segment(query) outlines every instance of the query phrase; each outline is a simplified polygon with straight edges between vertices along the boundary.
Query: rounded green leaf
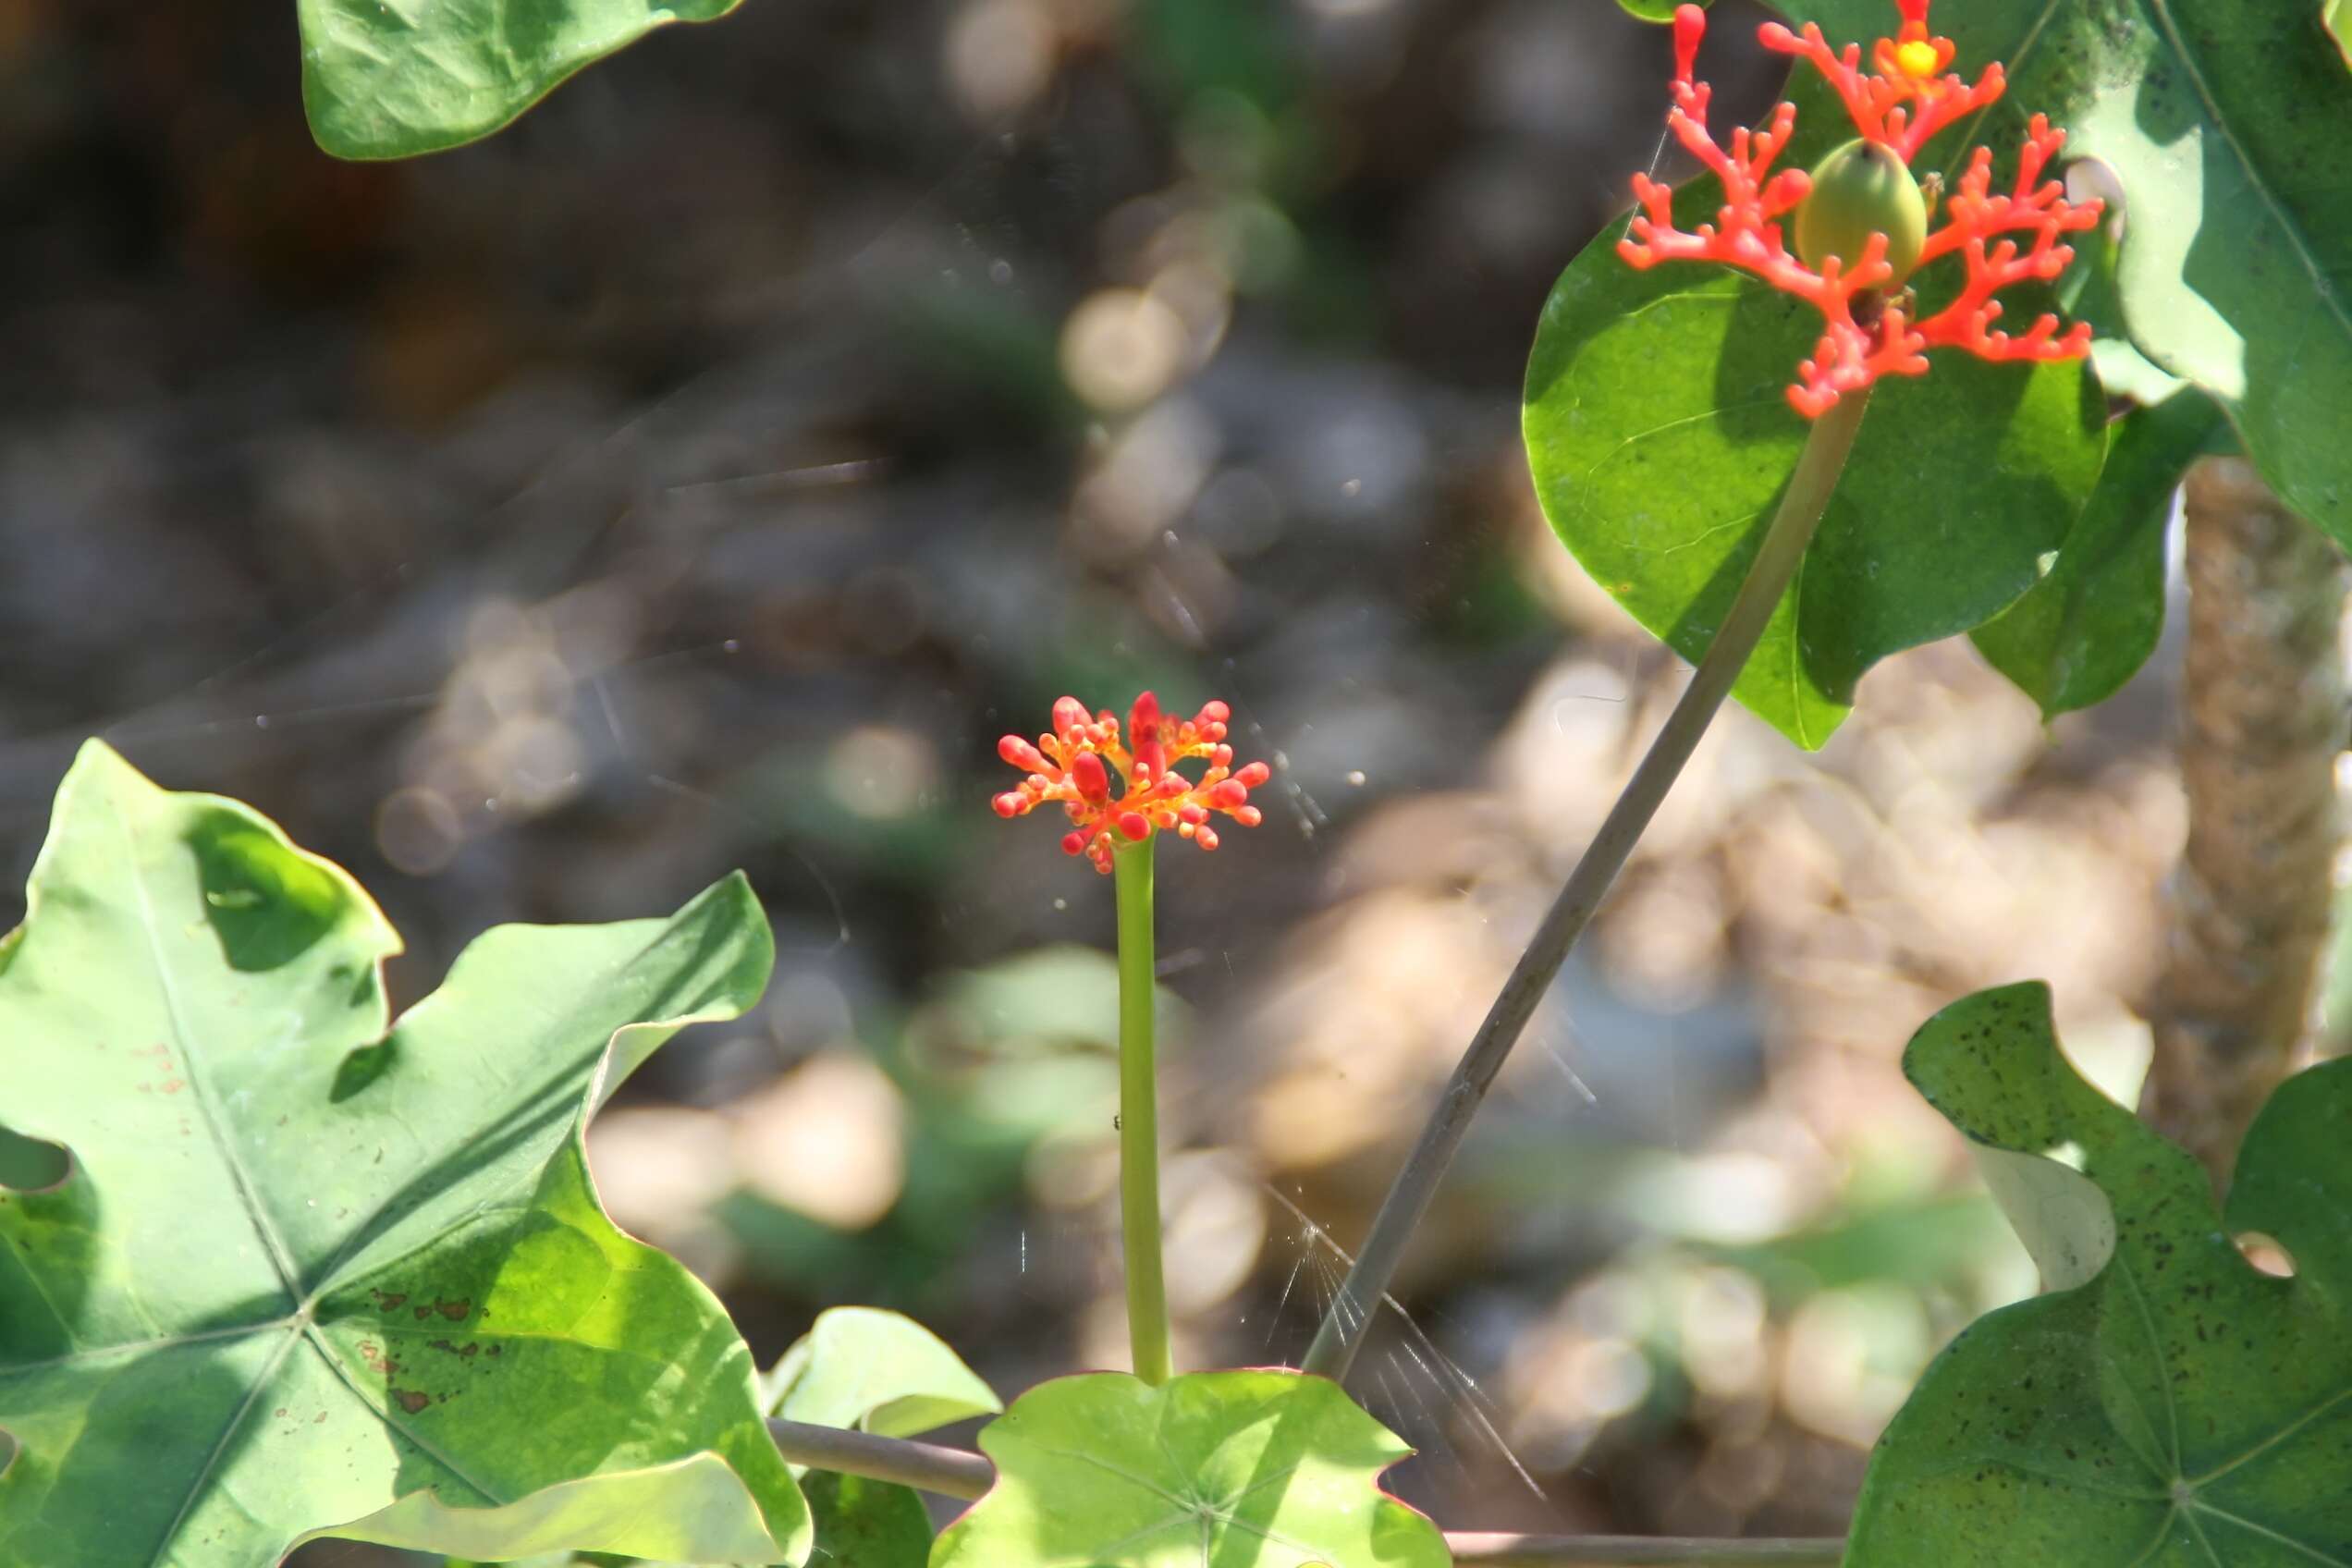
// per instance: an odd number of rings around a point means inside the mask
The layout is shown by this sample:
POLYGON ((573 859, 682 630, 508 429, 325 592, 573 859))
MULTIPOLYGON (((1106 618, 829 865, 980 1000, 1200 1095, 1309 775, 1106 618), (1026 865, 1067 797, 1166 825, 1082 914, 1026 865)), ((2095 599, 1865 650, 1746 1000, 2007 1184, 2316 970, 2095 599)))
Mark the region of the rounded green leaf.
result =
POLYGON ((738 0, 296 0, 302 46, 304 100, 314 138, 326 153, 350 159, 392 159, 445 150, 484 137, 510 123, 573 73, 667 23, 712 19, 735 9, 738 0))
POLYGON ((1933 1363, 1873 1452, 1845 1560, 1851 1568, 2060 1563, 2075 1568, 2135 1568, 2141 1564, 2260 1565, 2352 1562, 2352 1060, 2315 1067, 2283 1084, 2248 1135, 2226 1214, 2217 1214, 2203 1169, 2074 1072, 2053 1035, 2047 987, 2030 984, 1983 993, 1946 1009, 1922 1029, 1905 1054, 1905 1070, 1922 1093, 1966 1134, 2009 1162, 1995 1187, 2056 1290, 1980 1318, 1933 1363), (2291 1280, 2257 1271, 2230 1239, 2250 1230, 2276 1238, 2297 1265, 2291 1280), (2052 1168, 2042 1181, 2020 1174, 2027 1161, 2052 1168))
MULTIPOLYGON (((1003 1407, 998 1396, 936 1335, 900 1314, 865 1306, 825 1311, 762 1380, 762 1403, 776 1416, 808 1423, 862 1429, 890 1437, 908 1437, 1003 1407)), ((817 1550, 828 1561, 869 1568, 924 1568, 933 1540, 927 1510, 911 1488, 815 1471, 795 1464, 814 1513, 817 1550)))
POLYGON ((854 1305, 820 1313, 809 1333, 794 1343, 762 1381, 763 1402, 773 1415, 816 1425, 860 1428, 888 1437, 911 1437, 962 1419, 1002 1411, 1001 1401, 947 1344, 923 1326, 899 1313, 854 1305))
POLYGON ((2087 508, 2042 582, 2009 609, 1971 635, 1986 658, 2037 702, 2046 717, 2092 705, 2112 695, 2140 668, 2160 641, 2165 607, 2166 534, 2174 496, 2188 467, 2206 450, 2223 419, 2213 401, 2191 388, 2153 408, 2137 410, 2117 423, 2106 465, 2087 508))
MULTIPOLYGON (((2199 386, 2225 406, 2251 459, 2287 503, 2343 541, 2352 542, 2352 443, 2344 439, 2344 410, 2352 405, 2352 188, 2341 161, 2352 140, 2352 83, 2309 0, 1973 0, 1938 7, 1933 19, 1959 46, 1954 68, 1974 76, 1988 61, 2006 62, 2010 87, 2001 104, 1941 143, 1942 165, 1954 169, 1970 141, 2011 139, 2029 113, 2042 112, 2071 133, 2066 155, 2101 159, 2122 183, 2130 217, 2117 277, 2131 338, 2160 366, 2199 386)), ((1833 42, 1873 39, 1892 30, 1884 0, 1782 0, 1791 18, 1819 20, 1833 42)))
POLYGON ((1124 1373, 1088 1374, 1049 1381, 1022 1396, 979 1437, 998 1475, 992 1490, 940 1536, 931 1568, 1007 1568, 1013 1564, 1070 1564, 1096 1568, 1296 1568, 1317 1562, 1351 1568, 1447 1568, 1452 1557, 1430 1521, 1378 1490, 1378 1476, 1412 1452, 1328 1380, 1276 1368, 1187 1374, 1157 1388, 1124 1373))
POLYGON ((737 1017, 759 995, 773 959, 766 921, 740 876, 710 889, 669 919, 578 928, 502 926, 465 949, 443 987, 388 1029, 379 967, 399 942, 358 885, 246 807, 214 796, 165 793, 94 741, 68 775, 0 977, 0 1100, 18 1132, 67 1148, 73 1173, 46 1193, 0 1192, 0 1425, 20 1450, 0 1478, 0 1562, 54 1568, 251 1568, 321 1533, 496 1558, 574 1546, 684 1562, 799 1562, 808 1549, 807 1510, 766 1432, 748 1352, 717 1301, 675 1261, 618 1231, 596 1201, 581 1134, 592 1105, 685 1023, 737 1017))
MULTIPOLYGON (((1614 230, 1597 239, 1566 270, 1545 306, 1528 371, 1522 420, 1537 490, 1548 519, 1587 571, 1648 629, 1696 662, 1725 613, 1802 449, 1808 429, 1784 394, 1820 334, 1819 315, 1803 302, 1718 266, 1673 263, 1637 272, 1616 255, 1614 230)), ((2037 582, 2043 558, 2064 542, 2098 475, 2105 439, 2094 387, 2078 363, 2009 366, 1944 351, 1926 376, 1881 381, 1820 531, 1733 691, 1743 704, 1807 749, 1821 746, 1844 718, 1861 674, 1887 654, 1971 630, 2000 612, 2037 582)), ((1695 188, 1677 202, 1702 210, 1716 199, 1695 188)))

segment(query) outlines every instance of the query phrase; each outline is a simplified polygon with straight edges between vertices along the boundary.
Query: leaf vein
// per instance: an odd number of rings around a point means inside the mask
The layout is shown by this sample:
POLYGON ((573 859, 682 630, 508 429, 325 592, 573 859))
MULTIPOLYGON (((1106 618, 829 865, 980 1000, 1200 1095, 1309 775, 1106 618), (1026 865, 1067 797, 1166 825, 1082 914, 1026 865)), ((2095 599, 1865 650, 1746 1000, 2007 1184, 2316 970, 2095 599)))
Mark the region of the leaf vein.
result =
POLYGON ((222 1119, 209 1082, 198 1065, 193 1042, 171 966, 165 954, 152 902, 138 864, 139 839, 119 801, 107 799, 127 853, 127 874, 181 1061, 214 1145, 226 1165, 243 1207, 276 1273, 290 1307, 299 1305, 301 1293, 289 1251, 260 1202, 260 1195, 238 1154, 222 1119))

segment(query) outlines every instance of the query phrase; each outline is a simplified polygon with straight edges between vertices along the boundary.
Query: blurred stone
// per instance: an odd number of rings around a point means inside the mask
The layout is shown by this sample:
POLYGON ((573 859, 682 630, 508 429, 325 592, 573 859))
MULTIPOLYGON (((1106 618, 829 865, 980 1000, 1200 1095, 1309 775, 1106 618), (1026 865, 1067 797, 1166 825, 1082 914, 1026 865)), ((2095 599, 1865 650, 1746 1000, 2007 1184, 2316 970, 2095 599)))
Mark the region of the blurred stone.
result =
POLYGON ((873 1225, 896 1205, 905 1179, 903 1109, 892 1082, 863 1055, 833 1050, 810 1059, 760 1095, 729 1109, 734 1164, 745 1184, 760 1195, 839 1231, 857 1231, 873 1225))

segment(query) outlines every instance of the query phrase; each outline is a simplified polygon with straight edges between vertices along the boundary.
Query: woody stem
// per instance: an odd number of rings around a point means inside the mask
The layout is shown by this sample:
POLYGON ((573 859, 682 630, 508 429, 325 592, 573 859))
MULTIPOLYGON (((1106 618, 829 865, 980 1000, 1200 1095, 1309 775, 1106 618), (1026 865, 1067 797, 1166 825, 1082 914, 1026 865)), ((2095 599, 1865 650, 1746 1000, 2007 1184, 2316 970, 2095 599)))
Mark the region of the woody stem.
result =
POLYGON ((1113 852, 1117 911, 1120 1015, 1120 1122, 1121 1225, 1126 1293, 1133 1372, 1147 1384, 1163 1384, 1172 1373, 1170 1327, 1163 1279, 1155 1065, 1154 835, 1113 852))
POLYGON ((1440 1098, 1378 1211, 1346 1278, 1324 1317, 1303 1365, 1305 1371, 1344 1380, 1408 1245, 1495 1077, 1745 667, 1793 580, 1843 471, 1869 400, 1868 388, 1846 394, 1816 420, 1780 505, 1726 616, 1663 727, 1522 954, 1443 1091, 1440 1098))
MULTIPOLYGON (((1845 1543, 1836 1538, 1804 1539, 1529 1536, 1494 1533, 1451 1533, 1445 1542, 1453 1563, 1488 1568, 1837 1568, 1845 1543)), ((773 1417, 766 1423, 777 1449, 786 1460, 824 1471, 886 1481, 959 1500, 980 1500, 998 1479, 993 1464, 984 1455, 935 1444, 773 1417)))

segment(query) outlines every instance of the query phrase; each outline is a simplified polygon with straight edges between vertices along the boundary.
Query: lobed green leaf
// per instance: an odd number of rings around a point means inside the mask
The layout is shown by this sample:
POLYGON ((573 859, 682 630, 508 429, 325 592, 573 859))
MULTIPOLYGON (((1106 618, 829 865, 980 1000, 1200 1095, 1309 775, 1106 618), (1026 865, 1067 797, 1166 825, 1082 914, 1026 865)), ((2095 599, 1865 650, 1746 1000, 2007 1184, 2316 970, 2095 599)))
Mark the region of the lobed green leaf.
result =
POLYGON ((1848 1568, 2064 1562, 2072 1568, 2253 1568, 2352 1561, 2352 1060, 2314 1067, 2282 1085, 2247 1136, 2225 1213, 2218 1213, 2202 1168, 2079 1077, 2059 1050, 2046 986, 2027 984, 1978 994, 1938 1013, 1910 1044, 1905 1068, 1923 1095, 1993 1158, 1987 1175, 2043 1268, 2046 1294, 1982 1317, 1934 1361, 1873 1453, 1849 1541, 1848 1568), (2271 1235, 2294 1256, 2295 1277, 2275 1278, 2249 1265, 2231 1238, 2250 1231, 2271 1235))
POLYGON ((1442 1537, 1427 1519, 1378 1490, 1378 1476, 1412 1452, 1327 1379, 1273 1368, 1186 1374, 1157 1388, 1126 1374, 1088 1374, 1051 1380, 1023 1395, 981 1434, 980 1444, 998 1467, 993 1489, 939 1537, 932 1568, 1004 1568, 1011 1564, 1080 1563, 1091 1568, 1301 1568, 1317 1562, 1351 1568, 1445 1568, 1452 1560, 1442 1537))
POLYGON ((667 23, 712 19, 734 10, 738 0, 296 0, 302 46, 304 102, 314 137, 321 148, 340 158, 374 160, 401 158, 449 149, 491 134, 517 118, 572 74, 667 23))
POLYGON ((717 1301, 675 1261, 615 1229, 591 1186, 581 1134, 593 1105, 684 1023, 736 1017, 757 998, 773 961, 766 923, 740 876, 713 888, 670 918, 584 928, 501 926, 466 949, 442 988, 388 1028, 379 967, 399 941, 357 884, 234 801, 163 791, 93 741, 67 778, 0 982, 0 1098, 18 1132, 67 1148, 72 1174, 50 1191, 0 1193, 0 1427, 19 1448, 0 1479, 0 1562, 54 1568, 251 1568, 320 1534, 496 1559, 579 1547, 685 1562, 798 1563, 809 1550, 808 1511, 766 1432, 749 1353, 717 1301))

